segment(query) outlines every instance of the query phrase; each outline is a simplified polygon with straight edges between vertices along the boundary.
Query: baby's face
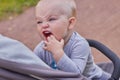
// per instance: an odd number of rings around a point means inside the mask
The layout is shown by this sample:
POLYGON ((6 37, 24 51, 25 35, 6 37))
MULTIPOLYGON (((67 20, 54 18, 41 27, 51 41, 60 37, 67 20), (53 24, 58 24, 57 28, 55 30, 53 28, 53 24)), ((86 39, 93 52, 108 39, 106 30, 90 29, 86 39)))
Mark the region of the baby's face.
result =
POLYGON ((69 20, 67 16, 68 15, 63 14, 63 13, 60 9, 56 7, 51 5, 43 4, 44 5, 40 5, 36 7, 36 14, 37 28, 40 35, 42 39, 46 40, 48 36, 52 35, 58 40, 65 39, 65 37, 67 37, 69 30, 69 20))

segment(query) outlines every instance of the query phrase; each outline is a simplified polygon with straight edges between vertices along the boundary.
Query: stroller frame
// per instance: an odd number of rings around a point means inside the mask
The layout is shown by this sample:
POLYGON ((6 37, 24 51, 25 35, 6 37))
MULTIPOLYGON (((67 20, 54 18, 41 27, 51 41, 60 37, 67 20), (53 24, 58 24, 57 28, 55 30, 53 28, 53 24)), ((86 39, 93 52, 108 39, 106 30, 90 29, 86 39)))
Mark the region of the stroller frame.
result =
POLYGON ((95 48, 101 52, 108 58, 111 60, 114 66, 114 70, 113 71, 110 79, 108 80, 119 80, 120 74, 120 60, 118 56, 112 51, 104 45, 101 43, 97 41, 89 39, 87 39, 88 42, 90 46, 95 48))

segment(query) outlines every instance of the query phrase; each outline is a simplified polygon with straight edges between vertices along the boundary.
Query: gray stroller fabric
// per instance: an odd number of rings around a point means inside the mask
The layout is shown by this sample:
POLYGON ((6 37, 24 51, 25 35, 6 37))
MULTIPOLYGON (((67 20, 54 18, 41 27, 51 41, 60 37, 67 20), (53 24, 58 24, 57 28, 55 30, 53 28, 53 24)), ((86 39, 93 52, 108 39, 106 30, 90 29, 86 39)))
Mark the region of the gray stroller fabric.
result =
POLYGON ((112 74, 114 67, 112 62, 104 62, 102 63, 98 63, 97 65, 106 72, 107 72, 111 74, 112 74))
POLYGON ((24 75, 19 73, 8 70, 0 68, 0 80, 35 80, 35 79, 29 76, 24 75))
MULTIPOLYGON (((40 59, 30 50, 21 43, 19 41, 8 38, 1 35, 0 36, 0 80, 41 80, 41 78, 45 78, 48 79, 48 78, 53 80, 59 78, 72 78, 70 79, 73 80, 90 80, 86 78, 85 77, 80 75, 76 73, 62 72, 64 71, 54 70, 52 69, 47 65, 40 59)), ((71 80, 69 79, 67 79, 69 80, 71 80)))
POLYGON ((11 39, 6 37, 4 37, 0 35, 0 59, 7 60, 5 61, 10 61, 18 63, 30 64, 34 64, 32 65, 36 64, 40 66, 41 66, 41 68, 47 67, 45 68, 51 68, 47 65, 40 59, 34 54, 33 53, 32 51, 31 51, 21 43, 16 40, 11 39))

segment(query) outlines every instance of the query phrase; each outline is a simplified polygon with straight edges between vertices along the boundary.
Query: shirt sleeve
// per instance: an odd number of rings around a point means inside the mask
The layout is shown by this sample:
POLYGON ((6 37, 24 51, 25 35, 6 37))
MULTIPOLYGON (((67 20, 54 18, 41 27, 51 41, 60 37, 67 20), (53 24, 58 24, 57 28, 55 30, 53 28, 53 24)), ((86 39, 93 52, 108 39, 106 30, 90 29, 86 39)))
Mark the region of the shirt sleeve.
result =
POLYGON ((43 55, 44 51, 43 53, 44 50, 43 49, 44 43, 42 42, 38 44, 35 48, 33 52, 41 59, 44 61, 44 53, 43 55))
POLYGON ((82 41, 78 41, 71 45, 72 46, 71 50, 72 49, 70 53, 71 53, 71 56, 69 57, 65 54, 64 54, 57 64, 58 68, 64 71, 70 72, 74 72, 82 74, 86 66, 87 60, 91 50, 90 49, 90 48, 86 40, 80 40, 82 41))

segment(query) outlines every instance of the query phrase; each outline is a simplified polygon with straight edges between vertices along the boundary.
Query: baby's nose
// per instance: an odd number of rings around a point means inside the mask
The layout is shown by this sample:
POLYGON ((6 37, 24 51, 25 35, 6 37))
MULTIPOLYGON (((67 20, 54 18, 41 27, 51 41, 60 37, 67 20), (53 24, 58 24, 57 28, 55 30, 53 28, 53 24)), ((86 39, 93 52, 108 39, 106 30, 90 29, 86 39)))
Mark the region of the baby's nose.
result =
POLYGON ((46 22, 45 21, 42 25, 43 28, 48 28, 49 26, 50 25, 46 22))

